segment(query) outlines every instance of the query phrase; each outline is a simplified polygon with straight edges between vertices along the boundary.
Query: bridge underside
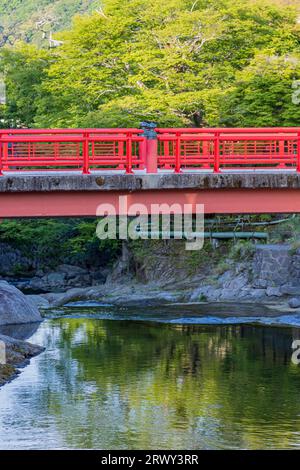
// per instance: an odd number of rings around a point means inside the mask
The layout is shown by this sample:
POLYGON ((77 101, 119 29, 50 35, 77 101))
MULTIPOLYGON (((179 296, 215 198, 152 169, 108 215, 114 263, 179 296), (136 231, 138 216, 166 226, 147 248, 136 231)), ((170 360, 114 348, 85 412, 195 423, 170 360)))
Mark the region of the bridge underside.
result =
POLYGON ((274 173, 269 173, 209 174, 121 175, 104 174, 84 176, 77 174, 54 175, 56 174, 6 176, 0 178, 0 218, 19 217, 80 217, 102 215, 97 210, 100 204, 114 205, 116 215, 122 214, 135 215, 137 207, 132 204, 143 204, 149 213, 158 211, 153 205, 171 204, 190 205, 190 212, 196 212, 196 204, 204 204, 205 214, 262 213, 300 213, 300 176, 296 173, 274 173))
POLYGON ((184 204, 191 204, 191 212, 188 208, 184 211, 196 213, 196 204, 204 204, 204 214, 233 214, 270 213, 300 213, 300 190, 274 190, 270 193, 266 190, 240 190, 204 190, 197 192, 168 190, 164 191, 127 193, 113 192, 107 193, 91 192, 83 194, 79 192, 34 193, 0 194, 0 218, 25 217, 82 217, 104 215, 101 211, 97 210, 100 204, 109 204, 115 207, 117 215, 124 214, 124 202, 119 207, 119 195, 127 195, 126 204, 128 209, 125 213, 133 216, 137 214, 133 204, 143 204, 147 209, 148 213, 167 212, 163 209, 158 211, 153 205, 166 203, 170 205, 179 203, 182 208, 184 204))

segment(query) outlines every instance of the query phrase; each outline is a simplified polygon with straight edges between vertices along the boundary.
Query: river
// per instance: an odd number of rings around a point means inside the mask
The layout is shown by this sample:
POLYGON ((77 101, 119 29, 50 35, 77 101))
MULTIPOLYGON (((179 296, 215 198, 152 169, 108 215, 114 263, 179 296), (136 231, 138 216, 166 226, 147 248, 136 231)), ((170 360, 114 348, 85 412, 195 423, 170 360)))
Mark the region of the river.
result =
POLYGON ((0 389, 0 449, 198 449, 249 449, 300 448, 300 367, 291 362, 291 345, 293 340, 300 337, 300 331, 297 327, 274 325, 252 324, 247 320, 240 324, 236 318, 217 323, 215 315, 197 319, 180 313, 169 315, 149 315, 90 306, 83 309, 75 306, 52 312, 30 337, 31 342, 45 346, 46 351, 33 359, 15 380, 0 389))

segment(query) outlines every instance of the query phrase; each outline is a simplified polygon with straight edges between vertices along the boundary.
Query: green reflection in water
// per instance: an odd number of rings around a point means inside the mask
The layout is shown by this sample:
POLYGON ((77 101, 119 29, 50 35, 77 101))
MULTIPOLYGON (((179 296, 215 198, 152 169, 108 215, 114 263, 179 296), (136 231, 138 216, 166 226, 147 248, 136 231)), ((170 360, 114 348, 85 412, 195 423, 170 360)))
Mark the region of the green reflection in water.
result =
MULTIPOLYGON (((13 406, 10 412, 0 404, 0 419, 13 423, 9 428, 15 437, 16 446, 34 447, 34 434, 40 432, 39 447, 100 448, 108 449, 125 448, 197 449, 208 448, 286 448, 300 446, 300 368, 291 363, 291 343, 299 334, 297 329, 247 326, 212 326, 161 324, 157 323, 68 318, 45 321, 38 333, 47 349, 10 387, 6 394, 14 395, 16 401, 31 412, 32 419, 26 429, 31 436, 27 443, 23 433, 25 425, 20 416, 13 420, 13 406), (30 368, 36 366, 37 370, 34 385, 29 390, 30 368)), ((9 435, 0 434, 0 442, 6 443, 9 435)))

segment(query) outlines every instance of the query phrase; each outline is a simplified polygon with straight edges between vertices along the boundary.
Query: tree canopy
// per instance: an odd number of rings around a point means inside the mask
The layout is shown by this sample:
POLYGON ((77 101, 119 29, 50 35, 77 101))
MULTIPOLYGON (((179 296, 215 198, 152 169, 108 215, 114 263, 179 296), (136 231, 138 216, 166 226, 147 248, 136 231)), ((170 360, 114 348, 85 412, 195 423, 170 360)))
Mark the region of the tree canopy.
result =
POLYGON ((293 86, 300 78, 299 54, 300 29, 296 7, 269 0, 167 0, 163 3, 159 0, 106 0, 104 6, 91 15, 75 16, 71 30, 55 35, 62 43, 60 47, 48 50, 22 44, 3 50, 1 65, 7 87, 7 104, 2 110, 2 125, 21 125, 41 127, 93 127, 138 126, 141 120, 155 120, 160 126, 269 125, 298 125, 299 106, 293 99, 293 86))
POLYGON ((13 45, 16 41, 21 39, 28 43, 33 42, 40 45, 46 44, 49 39, 49 35, 50 31, 56 31, 70 26, 72 18, 76 13, 82 13, 94 11, 99 5, 99 0, 4 0, 0 0, 0 48, 4 45, 13 45))

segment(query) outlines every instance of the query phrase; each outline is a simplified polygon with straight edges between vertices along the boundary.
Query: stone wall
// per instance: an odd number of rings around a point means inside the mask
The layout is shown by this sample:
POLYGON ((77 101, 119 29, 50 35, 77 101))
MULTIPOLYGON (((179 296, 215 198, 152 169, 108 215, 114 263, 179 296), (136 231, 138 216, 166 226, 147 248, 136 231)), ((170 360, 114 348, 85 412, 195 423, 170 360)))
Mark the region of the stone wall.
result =
POLYGON ((274 287, 280 287, 287 284, 296 284, 300 282, 299 275, 299 270, 296 268, 297 262, 300 263, 300 258, 299 254, 294 256, 291 255, 291 249, 289 245, 273 245, 267 244, 265 245, 257 245, 252 265, 253 279, 253 287, 263 288, 274 287))

